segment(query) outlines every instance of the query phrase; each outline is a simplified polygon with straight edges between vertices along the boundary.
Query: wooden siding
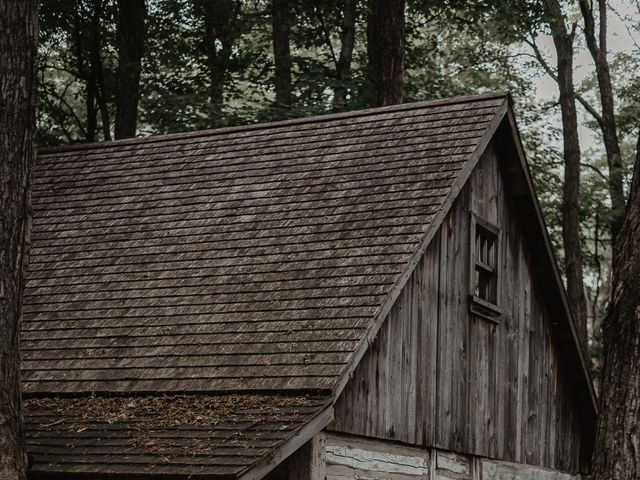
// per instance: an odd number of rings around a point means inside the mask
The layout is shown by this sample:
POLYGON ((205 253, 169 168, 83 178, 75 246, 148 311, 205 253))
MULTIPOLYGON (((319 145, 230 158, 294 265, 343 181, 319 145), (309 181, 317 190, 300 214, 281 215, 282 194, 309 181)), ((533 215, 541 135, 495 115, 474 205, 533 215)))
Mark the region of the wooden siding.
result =
POLYGON ((576 476, 570 474, 548 469, 542 469, 529 466, 502 462, 498 462, 485 459, 481 459, 479 463, 480 478, 487 480, 575 480, 576 476))
POLYGON ((311 440, 270 474, 264 480, 576 480, 578 476, 542 467, 492 460, 476 456, 459 454, 453 452, 430 448, 420 448, 383 440, 326 433, 320 433, 311 440))
POLYGON ((325 470, 326 480, 365 479, 363 478, 398 480, 425 480, 429 478, 431 460, 428 452, 424 450, 362 439, 355 439, 327 436, 325 443, 325 470))
POLYGON ((575 472, 579 470, 581 432, 575 400, 560 361, 561 354, 554 338, 554 320, 536 281, 536 272, 509 191, 509 181, 500 170, 497 150, 491 144, 450 211, 388 316, 377 337, 336 404, 335 431, 387 439, 463 453, 575 472), (470 279, 470 225, 471 211, 500 227, 499 271, 500 280, 499 303, 503 313, 498 323, 470 314, 469 309, 470 279))

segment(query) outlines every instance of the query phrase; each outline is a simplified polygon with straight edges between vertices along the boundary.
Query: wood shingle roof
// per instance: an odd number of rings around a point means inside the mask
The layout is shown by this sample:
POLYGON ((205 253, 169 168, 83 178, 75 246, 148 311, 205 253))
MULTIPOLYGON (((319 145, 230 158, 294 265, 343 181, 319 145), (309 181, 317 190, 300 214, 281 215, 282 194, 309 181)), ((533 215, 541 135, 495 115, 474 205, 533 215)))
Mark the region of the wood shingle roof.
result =
POLYGON ((25 401, 26 437, 27 448, 32 458, 30 478, 57 476, 68 478, 85 475, 90 478, 138 478, 146 475, 167 478, 182 476, 193 479, 204 478, 235 478, 256 467, 298 435, 307 423, 320 421, 319 429, 330 419, 322 414, 331 398, 315 396, 239 395, 205 396, 192 396, 48 398, 32 398, 25 401))
POLYGON ((498 113, 506 110, 507 97, 502 94, 413 104, 295 121, 99 144, 40 154, 34 174, 32 247, 25 299, 23 335, 23 386, 26 394, 106 392, 204 392, 256 390, 336 390, 353 358, 366 344, 369 329, 441 213, 455 194, 462 174, 490 138, 498 113))

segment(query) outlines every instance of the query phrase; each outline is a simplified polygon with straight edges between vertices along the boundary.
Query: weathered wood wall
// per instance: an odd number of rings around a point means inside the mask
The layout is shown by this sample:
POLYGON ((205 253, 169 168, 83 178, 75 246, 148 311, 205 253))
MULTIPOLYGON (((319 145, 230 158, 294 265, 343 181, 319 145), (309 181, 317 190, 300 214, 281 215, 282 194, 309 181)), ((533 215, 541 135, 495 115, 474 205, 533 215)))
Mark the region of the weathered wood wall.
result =
POLYGON ((334 431, 394 440, 469 454, 575 472, 579 470, 581 431, 572 394, 559 363, 560 354, 554 338, 554 322, 536 281, 536 268, 530 257, 520 222, 509 196, 509 179, 500 171, 498 152, 490 145, 398 299, 371 348, 363 359, 336 405, 336 420, 330 428, 334 431), (500 279, 499 303, 503 313, 497 324, 469 313, 470 275, 470 210, 500 227, 499 273, 500 279))
POLYGON ((418 448, 393 442, 327 433, 322 432, 283 463, 276 476, 275 471, 266 478, 270 480, 576 480, 576 476, 545 468, 487 459, 469 455, 463 455, 431 448, 418 448))
POLYGON ((390 444, 386 442, 344 438, 328 435, 323 441, 325 448, 325 479, 330 480, 340 480, 357 478, 361 479, 368 478, 400 480, 421 480, 429 478, 431 459, 428 451, 410 447, 390 444))

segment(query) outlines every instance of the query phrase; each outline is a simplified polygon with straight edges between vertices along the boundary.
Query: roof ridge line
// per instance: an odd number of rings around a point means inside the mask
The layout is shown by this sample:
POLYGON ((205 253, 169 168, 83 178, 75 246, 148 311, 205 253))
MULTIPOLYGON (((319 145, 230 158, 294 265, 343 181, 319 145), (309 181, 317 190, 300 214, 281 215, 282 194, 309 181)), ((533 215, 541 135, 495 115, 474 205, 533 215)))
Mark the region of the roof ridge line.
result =
POLYGON ((319 122, 360 117, 381 113, 412 110, 427 107, 433 107, 441 105, 454 105, 460 103, 510 97, 509 91, 497 91, 486 93, 413 102, 334 113, 327 113, 301 118, 238 125, 218 128, 166 134, 159 134, 116 140, 65 145, 51 147, 39 148, 37 154, 42 155, 104 148, 131 145, 162 142, 162 141, 195 138, 234 132, 250 131, 290 125, 300 125, 319 122))

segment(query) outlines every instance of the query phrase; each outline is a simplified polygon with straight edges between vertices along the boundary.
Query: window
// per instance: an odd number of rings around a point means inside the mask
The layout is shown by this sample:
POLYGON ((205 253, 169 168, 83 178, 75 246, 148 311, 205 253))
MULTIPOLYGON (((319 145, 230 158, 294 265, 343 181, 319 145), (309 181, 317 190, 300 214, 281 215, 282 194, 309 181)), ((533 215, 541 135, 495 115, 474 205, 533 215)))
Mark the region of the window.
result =
POLYGON ((482 317, 495 321, 499 319, 501 312, 498 305, 499 291, 499 273, 498 269, 499 247, 499 229, 493 225, 474 214, 471 220, 471 261, 471 289, 470 308, 473 313, 482 317))

